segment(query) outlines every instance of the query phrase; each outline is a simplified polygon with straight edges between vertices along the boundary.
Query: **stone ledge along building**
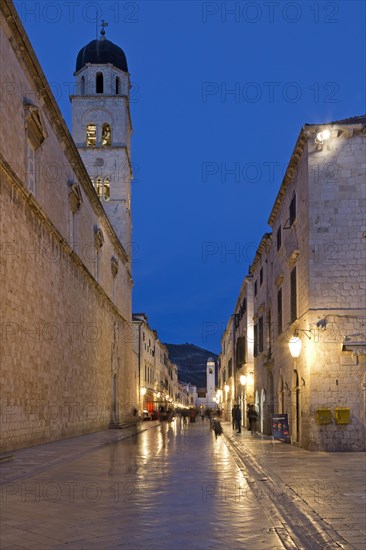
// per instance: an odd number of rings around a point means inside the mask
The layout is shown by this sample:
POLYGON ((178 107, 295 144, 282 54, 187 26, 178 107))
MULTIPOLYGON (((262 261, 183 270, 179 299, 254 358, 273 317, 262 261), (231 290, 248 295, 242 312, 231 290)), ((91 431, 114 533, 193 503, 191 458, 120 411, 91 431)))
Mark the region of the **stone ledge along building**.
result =
POLYGON ((130 248, 131 236, 130 184, 132 179, 130 149, 131 123, 129 105, 130 80, 124 51, 105 38, 104 27, 99 40, 94 40, 80 50, 76 64, 76 94, 71 97, 73 112, 73 138, 69 132, 11 0, 2 0, 1 5, 1 114, 2 130, 0 134, 1 202, 1 446, 4 451, 134 422, 138 396, 137 379, 132 357, 131 303, 132 285, 130 248))
POLYGON ((366 451, 366 333, 366 249, 365 201, 366 196, 366 115, 324 124, 305 125, 301 131, 268 221, 272 231, 264 234, 243 285, 223 341, 220 378, 224 397, 227 411, 234 400, 244 405, 253 400, 259 416, 257 428, 260 433, 271 435, 272 414, 288 414, 290 441, 311 450, 342 451, 366 451), (224 343, 228 339, 236 344, 225 348, 224 343))

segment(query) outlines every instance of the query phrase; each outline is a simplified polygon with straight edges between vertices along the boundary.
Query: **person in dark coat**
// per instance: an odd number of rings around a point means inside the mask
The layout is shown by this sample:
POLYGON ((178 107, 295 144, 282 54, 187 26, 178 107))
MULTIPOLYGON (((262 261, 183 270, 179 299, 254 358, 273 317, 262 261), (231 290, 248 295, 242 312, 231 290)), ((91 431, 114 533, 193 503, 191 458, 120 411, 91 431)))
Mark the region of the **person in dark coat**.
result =
POLYGON ((232 428, 235 429, 236 425, 236 418, 237 406, 235 403, 232 409, 232 428))
POLYGON ((242 416, 240 406, 238 405, 236 409, 236 417, 235 415, 236 423, 236 428, 238 433, 241 433, 241 424, 242 416))
POLYGON ((249 414, 250 425, 251 429, 251 434, 254 435, 256 434, 256 430, 257 424, 258 415, 256 411, 254 406, 251 406, 249 414))
POLYGON ((219 419, 215 418, 212 423, 212 427, 215 435, 215 438, 216 440, 219 434, 220 436, 223 432, 223 430, 220 422, 219 419))

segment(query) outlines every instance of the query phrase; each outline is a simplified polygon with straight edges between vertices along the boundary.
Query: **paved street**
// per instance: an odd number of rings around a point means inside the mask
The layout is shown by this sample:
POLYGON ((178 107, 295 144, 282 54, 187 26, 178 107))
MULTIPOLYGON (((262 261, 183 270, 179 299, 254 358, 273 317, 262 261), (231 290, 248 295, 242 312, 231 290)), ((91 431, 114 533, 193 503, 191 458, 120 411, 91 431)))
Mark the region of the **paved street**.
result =
POLYGON ((364 509, 365 457, 362 453, 346 454, 311 453, 280 443, 272 444, 268 439, 233 433, 230 424, 224 424, 225 434, 216 441, 207 422, 183 425, 177 420, 170 424, 144 423, 147 430, 133 436, 129 430, 111 430, 15 452, 15 459, 1 465, 2 499, 1 549, 55 549, 67 547, 72 549, 109 548, 178 550, 185 549, 240 549, 319 548, 365 548, 364 509))

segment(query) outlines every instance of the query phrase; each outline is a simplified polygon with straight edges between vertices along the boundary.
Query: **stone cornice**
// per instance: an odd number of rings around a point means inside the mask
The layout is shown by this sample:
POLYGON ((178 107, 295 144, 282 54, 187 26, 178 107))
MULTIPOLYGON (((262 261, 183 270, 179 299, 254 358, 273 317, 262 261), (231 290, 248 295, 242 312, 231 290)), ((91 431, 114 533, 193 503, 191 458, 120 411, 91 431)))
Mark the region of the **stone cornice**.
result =
MULTIPOLYGON (((103 219, 103 225, 113 245, 118 251, 121 258, 125 264, 129 263, 129 258, 127 252, 118 238, 107 216, 92 184, 90 178, 68 129, 46 78, 29 40, 15 8, 11 0, 3 0, 0 4, 0 8, 11 31, 19 51, 17 52, 19 59, 42 98, 48 112, 49 120, 53 125, 54 129, 60 140, 64 145, 64 154, 69 159, 70 166, 75 173, 79 183, 89 200, 91 205, 97 216, 103 219)), ((129 274, 132 284, 132 277, 129 270, 129 274)))
MULTIPOLYGON (((127 321, 102 287, 95 279, 77 254, 73 250, 63 236, 55 226, 47 214, 41 207, 34 197, 24 186, 20 180, 0 153, 0 170, 14 186, 18 192, 28 204, 31 209, 48 229, 57 241, 59 245, 70 258, 73 263, 78 267, 96 290, 98 291, 109 304, 113 311, 125 322, 129 324, 131 320, 127 321)), ((1 181, 4 181, 1 176, 1 181)))
POLYGON ((243 280, 237 301, 235 307, 234 311, 237 312, 238 309, 240 309, 243 299, 243 298, 248 297, 247 289, 248 287, 252 282, 252 275, 246 275, 243 280))
POLYGON ((272 239, 272 233, 265 233, 263 236, 257 249, 255 257, 249 269, 250 275, 254 275, 255 272, 258 264, 260 260, 262 253, 267 250, 267 243, 271 241, 272 239))

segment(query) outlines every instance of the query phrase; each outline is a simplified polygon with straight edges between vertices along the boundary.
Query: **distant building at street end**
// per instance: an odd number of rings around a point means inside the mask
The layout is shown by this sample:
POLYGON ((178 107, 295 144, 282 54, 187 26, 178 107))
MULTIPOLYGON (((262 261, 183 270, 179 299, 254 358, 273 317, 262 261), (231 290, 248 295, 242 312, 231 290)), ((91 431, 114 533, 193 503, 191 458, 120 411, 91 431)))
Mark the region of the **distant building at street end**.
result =
POLYGON ((342 451, 366 451, 366 372, 366 317, 365 313, 366 291, 366 232, 365 219, 366 175, 366 115, 324 124, 306 125, 302 128, 268 221, 272 232, 264 234, 243 284, 235 310, 223 338, 220 360, 220 384, 227 413, 234 400, 242 400, 243 406, 253 399, 259 416, 256 429, 261 433, 271 434, 272 415, 278 413, 288 414, 291 442, 311 450, 342 451))
POLYGON ((210 356, 207 361, 206 370, 206 388, 198 388, 197 393, 196 406, 203 406, 207 408, 217 408, 216 385, 216 364, 215 360, 210 356))

